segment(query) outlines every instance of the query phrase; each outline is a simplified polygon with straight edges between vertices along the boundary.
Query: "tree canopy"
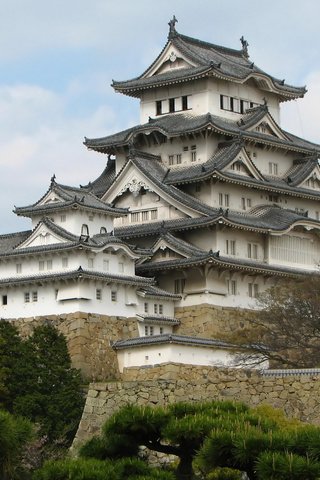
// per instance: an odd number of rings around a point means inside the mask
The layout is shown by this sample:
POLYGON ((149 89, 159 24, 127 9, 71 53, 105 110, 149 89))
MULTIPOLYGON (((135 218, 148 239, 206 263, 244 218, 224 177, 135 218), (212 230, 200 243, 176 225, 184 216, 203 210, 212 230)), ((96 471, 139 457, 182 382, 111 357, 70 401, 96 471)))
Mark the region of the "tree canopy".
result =
POLYGON ((154 451, 178 456, 179 460, 175 473, 177 480, 190 480, 194 478, 202 478, 208 480, 241 480, 245 472, 251 480, 291 480, 295 479, 316 480, 320 475, 320 428, 287 419, 283 413, 268 406, 250 408, 242 403, 214 401, 203 403, 179 403, 161 407, 127 405, 114 414, 104 425, 102 435, 86 443, 79 452, 81 456, 88 459, 97 458, 101 461, 108 459, 137 455, 140 447, 145 446, 154 451))
POLYGON ((0 352, 0 404, 9 412, 23 416, 38 424, 40 428, 40 434, 48 436, 50 441, 59 438, 64 438, 68 445, 72 441, 82 413, 84 401, 81 385, 81 378, 79 372, 72 367, 65 339, 55 328, 49 325, 42 325, 35 328, 32 335, 25 339, 21 339, 15 326, 8 322, 0 320, 0 341, 2 345, 0 352), (1 388, 1 373, 5 380, 5 388, 1 388))
MULTIPOLYGON (((260 296, 258 300, 259 309, 249 323, 249 327, 228 337, 228 340, 242 347, 250 346, 251 358, 253 364, 267 360, 273 365, 288 368, 311 368, 320 366, 320 276, 310 276, 302 280, 282 281, 260 296)), ((248 365, 250 354, 244 353, 244 359, 248 365)), ((239 364, 242 360, 241 354, 239 355, 239 364)))

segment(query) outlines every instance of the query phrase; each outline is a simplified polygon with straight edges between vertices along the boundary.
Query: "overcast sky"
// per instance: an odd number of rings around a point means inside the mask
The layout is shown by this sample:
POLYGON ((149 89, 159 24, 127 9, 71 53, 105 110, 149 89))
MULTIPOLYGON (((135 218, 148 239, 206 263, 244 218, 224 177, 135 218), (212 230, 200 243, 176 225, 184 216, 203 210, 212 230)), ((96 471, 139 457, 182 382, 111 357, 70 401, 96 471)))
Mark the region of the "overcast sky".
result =
POLYGON ((304 99, 284 104, 282 108, 282 128, 320 144, 320 0, 269 0, 265 2, 253 0, 56 0, 0 0, 0 233, 7 233, 31 228, 29 220, 16 217, 12 212, 14 205, 23 206, 36 202, 46 191, 54 172, 58 182, 78 186, 96 178, 104 168, 106 160, 104 155, 87 151, 82 142, 85 136, 93 138, 106 135, 139 123, 139 100, 114 93, 110 86, 112 79, 125 80, 141 74, 150 64, 163 47, 167 38, 169 20, 175 14, 178 20, 176 28, 181 33, 214 43, 238 49, 242 46, 239 40, 242 34, 249 43, 250 58, 257 66, 295 86, 307 86, 308 92, 304 99))

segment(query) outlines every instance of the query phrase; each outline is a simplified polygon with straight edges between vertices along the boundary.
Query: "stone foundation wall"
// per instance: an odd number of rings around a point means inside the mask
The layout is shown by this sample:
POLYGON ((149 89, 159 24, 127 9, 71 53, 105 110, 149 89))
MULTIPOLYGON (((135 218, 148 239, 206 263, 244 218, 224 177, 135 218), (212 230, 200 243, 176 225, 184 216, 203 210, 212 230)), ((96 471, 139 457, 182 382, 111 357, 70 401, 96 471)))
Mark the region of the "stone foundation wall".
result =
POLYGON ((180 401, 196 402, 220 399, 243 401, 253 407, 263 402, 284 410, 288 415, 311 423, 320 424, 320 375, 311 374, 307 375, 293 375, 282 377, 265 377, 258 371, 174 364, 164 364, 151 368, 129 368, 124 371, 120 382, 94 383, 90 385, 82 418, 73 446, 75 450, 86 440, 99 433, 103 424, 114 412, 127 403, 133 403, 139 405, 164 405, 180 401))
POLYGON ((80 369, 85 380, 91 381, 106 381, 120 378, 116 354, 112 348, 111 343, 119 339, 134 337, 138 335, 137 323, 135 319, 131 319, 102 315, 97 315, 78 312, 59 316, 36 317, 14 320, 14 323, 18 328, 22 336, 29 336, 34 327, 47 322, 56 327, 66 338, 73 367, 80 369))
POLYGON ((249 326, 248 320, 254 316, 255 312, 250 310, 227 307, 222 307, 206 304, 190 307, 180 307, 175 309, 175 316, 182 322, 175 332, 183 335, 187 335, 201 337, 201 336, 210 338, 215 337, 223 332, 224 333, 230 334, 249 326))

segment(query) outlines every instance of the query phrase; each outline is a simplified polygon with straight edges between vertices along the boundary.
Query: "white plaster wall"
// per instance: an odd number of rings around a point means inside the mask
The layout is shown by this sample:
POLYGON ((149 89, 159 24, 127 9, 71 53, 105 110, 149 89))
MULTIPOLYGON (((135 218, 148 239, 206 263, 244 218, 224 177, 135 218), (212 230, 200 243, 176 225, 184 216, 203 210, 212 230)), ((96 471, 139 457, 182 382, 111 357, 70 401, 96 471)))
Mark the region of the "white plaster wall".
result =
POLYGON ((0 289, 0 318, 7 318, 31 317, 45 315, 56 315, 70 313, 78 311, 115 316, 133 317, 136 313, 136 295, 134 287, 116 284, 107 285, 103 283, 85 280, 85 281, 72 282, 66 283, 57 281, 41 286, 32 284, 19 287, 3 288, 0 289), (30 292, 30 303, 25 303, 24 296, 25 292, 30 292), (111 291, 117 291, 117 301, 111 301, 111 291), (96 288, 101 289, 101 300, 96 300, 96 288), (32 301, 32 293, 37 291, 38 297, 37 301, 32 301), (7 305, 2 305, 3 295, 7 295, 7 305))
MULTIPOLYGON (((81 229, 83 224, 87 225, 89 229, 89 235, 91 236, 100 233, 101 226, 102 227, 106 228, 107 232, 111 232, 113 229, 113 219, 110 215, 99 213, 92 213, 92 212, 70 209, 69 211, 57 212, 50 215, 50 219, 58 225, 73 234, 79 236, 81 235, 81 229), (63 219, 65 215, 65 222, 63 219)), ((36 226, 42 217, 38 216, 32 217, 32 229, 36 226)))
POLYGON ((163 363, 179 363, 197 365, 208 365, 225 366, 232 365, 235 360, 235 355, 229 350, 212 347, 193 346, 172 344, 166 344, 162 345, 152 345, 133 348, 129 351, 129 349, 117 351, 118 362, 121 373, 123 368, 135 366, 150 366, 163 363))

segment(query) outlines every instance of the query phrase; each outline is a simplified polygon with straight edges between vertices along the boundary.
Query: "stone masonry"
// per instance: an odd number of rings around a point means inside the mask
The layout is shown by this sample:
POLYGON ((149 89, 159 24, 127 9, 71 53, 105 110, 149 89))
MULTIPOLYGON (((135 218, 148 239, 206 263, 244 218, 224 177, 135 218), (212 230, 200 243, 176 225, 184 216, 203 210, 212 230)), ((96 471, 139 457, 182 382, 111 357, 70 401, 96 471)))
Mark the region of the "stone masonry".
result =
POLYGON ((228 369, 177 364, 165 364, 147 368, 131 368, 125 369, 120 382, 94 383, 90 384, 84 411, 73 446, 75 451, 83 442, 100 433, 102 425, 114 412, 127 403, 133 403, 139 405, 164 405, 180 401, 197 402, 201 401, 231 399, 237 401, 242 401, 249 405, 254 406, 264 403, 284 410, 287 415, 312 423, 320 424, 319 406, 320 402, 320 375, 310 373, 306 375, 296 374, 280 377, 265 376, 258 371, 239 369, 228 369))

